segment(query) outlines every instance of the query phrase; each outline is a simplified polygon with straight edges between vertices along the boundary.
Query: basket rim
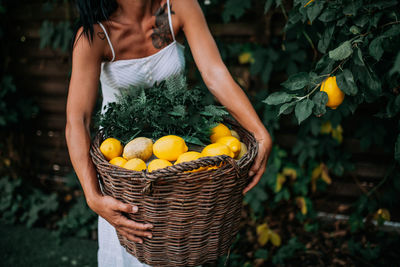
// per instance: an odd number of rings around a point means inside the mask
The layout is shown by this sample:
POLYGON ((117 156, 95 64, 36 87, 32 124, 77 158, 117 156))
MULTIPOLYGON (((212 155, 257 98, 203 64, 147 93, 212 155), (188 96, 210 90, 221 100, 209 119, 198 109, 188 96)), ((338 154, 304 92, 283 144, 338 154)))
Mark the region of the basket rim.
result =
POLYGON ((182 162, 171 166, 149 172, 148 169, 141 171, 128 170, 110 163, 104 157, 100 150, 100 141, 104 138, 102 129, 98 131, 91 145, 90 152, 92 159, 95 165, 111 168, 113 168, 113 171, 124 176, 128 175, 145 178, 149 178, 149 180, 153 180, 159 177, 172 176, 176 175, 177 173, 181 174, 185 172, 189 176, 195 174, 193 173, 207 172, 211 173, 219 170, 223 171, 232 167, 235 169, 242 168, 252 162, 258 153, 258 143, 253 134, 240 125, 239 123, 231 119, 224 119, 223 122, 229 124, 235 128, 239 128, 241 133, 243 131, 247 138, 240 137, 249 149, 239 160, 234 159, 227 155, 211 156, 202 157, 198 159, 186 162, 182 162), (196 172, 190 172, 190 171, 203 167, 217 166, 221 164, 224 165, 217 169, 207 169, 196 172))

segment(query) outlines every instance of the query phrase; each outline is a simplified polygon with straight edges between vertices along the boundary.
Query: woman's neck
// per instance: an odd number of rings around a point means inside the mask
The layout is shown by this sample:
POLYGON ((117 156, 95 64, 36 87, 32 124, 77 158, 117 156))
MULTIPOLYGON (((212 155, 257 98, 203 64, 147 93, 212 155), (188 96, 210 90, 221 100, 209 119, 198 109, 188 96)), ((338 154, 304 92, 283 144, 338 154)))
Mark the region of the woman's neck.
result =
POLYGON ((159 4, 159 0, 116 0, 119 6, 117 10, 114 14, 116 18, 117 16, 119 21, 124 21, 129 23, 135 23, 143 21, 143 18, 149 15, 153 15, 154 8, 154 4, 159 4))

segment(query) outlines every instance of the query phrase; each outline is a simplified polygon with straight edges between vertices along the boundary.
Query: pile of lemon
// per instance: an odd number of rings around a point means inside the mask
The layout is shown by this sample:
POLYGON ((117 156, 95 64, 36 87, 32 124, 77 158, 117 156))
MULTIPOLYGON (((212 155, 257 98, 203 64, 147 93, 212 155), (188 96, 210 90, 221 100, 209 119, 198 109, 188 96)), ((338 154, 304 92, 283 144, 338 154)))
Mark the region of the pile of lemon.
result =
MULTIPOLYGON (((210 144, 202 148, 201 152, 193 151, 188 151, 188 147, 183 138, 175 135, 169 135, 161 137, 153 143, 151 139, 144 137, 139 137, 135 138, 123 146, 120 141, 114 138, 108 138, 104 140, 100 146, 100 150, 104 156, 111 164, 127 169, 137 171, 143 171, 147 169, 149 172, 177 164, 194 160, 208 156, 227 155, 235 159, 240 159, 247 151, 246 145, 240 141, 240 136, 234 131, 221 123, 211 129, 210 144)), ((215 169, 220 166, 212 166, 207 169, 215 169)), ((204 170, 204 168, 200 168, 194 171, 204 170)))

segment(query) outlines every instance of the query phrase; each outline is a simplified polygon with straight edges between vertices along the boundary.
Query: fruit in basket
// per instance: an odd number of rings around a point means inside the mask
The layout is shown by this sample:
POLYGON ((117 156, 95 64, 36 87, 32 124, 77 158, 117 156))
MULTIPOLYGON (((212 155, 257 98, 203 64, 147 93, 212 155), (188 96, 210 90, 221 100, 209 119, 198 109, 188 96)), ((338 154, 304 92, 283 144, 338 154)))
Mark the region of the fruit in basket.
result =
POLYGON ((113 159, 109 161, 109 163, 120 167, 123 167, 124 165, 127 161, 127 160, 121 157, 117 157, 113 158, 113 159))
POLYGON ((248 150, 246 145, 242 142, 240 142, 241 148, 240 152, 235 158, 235 159, 239 159, 243 157, 247 152, 248 150))
POLYGON ((234 154, 234 157, 237 157, 239 154, 241 150, 241 146, 240 142, 236 137, 230 136, 226 136, 218 139, 216 143, 219 143, 227 145, 231 150, 234 154))
POLYGON ((232 136, 235 137, 240 141, 240 137, 238 133, 234 130, 230 130, 232 136))
POLYGON ((180 137, 175 135, 168 135, 162 137, 155 142, 153 146, 153 151, 154 155, 158 157, 159 159, 163 159, 169 161, 175 161, 182 154, 188 151, 188 148, 183 138, 180 137))
MULTIPOLYGON (((200 158, 202 155, 201 153, 194 151, 188 151, 190 152, 186 152, 180 155, 174 164, 178 164, 184 162, 192 161, 200 158)), ((205 168, 201 167, 200 168, 190 171, 187 172, 195 172, 200 171, 204 169, 205 168)))
POLYGON ((123 168, 136 171, 141 171, 147 169, 146 164, 142 159, 138 158, 134 158, 129 160, 123 165, 123 168))
POLYGON ((168 166, 172 166, 172 163, 166 160, 162 159, 155 159, 151 161, 148 166, 148 171, 150 172, 167 167, 168 166))
POLYGON ((130 143, 126 144, 123 150, 123 157, 128 160, 135 158, 138 158, 144 161, 146 161, 152 156, 153 150, 153 143, 151 139, 144 137, 138 137, 128 142, 130 143))
POLYGON ((223 124, 221 123, 218 124, 218 125, 211 129, 212 135, 211 133, 210 139, 212 143, 214 143, 220 138, 226 136, 231 136, 231 132, 229 128, 223 124))
POLYGON ((101 153, 103 154, 105 158, 109 161, 112 159, 121 155, 123 150, 123 147, 120 141, 114 138, 107 138, 101 143, 100 148, 101 153))
POLYGON ((227 155, 233 158, 234 156, 234 154, 228 146, 224 144, 220 143, 213 143, 204 147, 201 153, 203 157, 210 156, 227 155))

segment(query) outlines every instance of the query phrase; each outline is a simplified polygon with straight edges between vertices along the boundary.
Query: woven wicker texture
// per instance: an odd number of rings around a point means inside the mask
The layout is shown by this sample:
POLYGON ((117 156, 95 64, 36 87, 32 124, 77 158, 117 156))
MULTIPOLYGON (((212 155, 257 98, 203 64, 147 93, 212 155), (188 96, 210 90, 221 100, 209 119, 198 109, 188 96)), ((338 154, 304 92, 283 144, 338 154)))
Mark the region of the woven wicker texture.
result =
POLYGON ((194 161, 185 162, 149 173, 145 171, 140 172, 128 170, 109 164, 100 152, 99 147, 103 139, 101 131, 96 137, 92 145, 90 152, 98 173, 104 194, 111 196, 126 203, 137 205, 140 209, 137 213, 126 216, 140 223, 150 223, 154 225, 152 231, 153 239, 145 238, 143 244, 131 242, 118 234, 119 241, 123 247, 142 262, 152 266, 193 266, 216 261, 219 256, 226 255, 238 231, 241 214, 243 196, 242 191, 249 181, 248 172, 258 151, 258 146, 253 135, 232 120, 223 122, 238 132, 242 141, 248 146, 248 152, 238 161, 226 156, 205 157, 194 161), (220 169, 186 172, 201 167, 212 166, 221 166, 220 169))

